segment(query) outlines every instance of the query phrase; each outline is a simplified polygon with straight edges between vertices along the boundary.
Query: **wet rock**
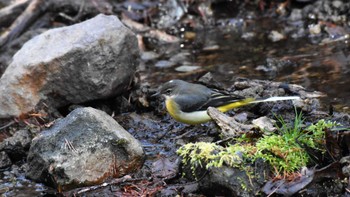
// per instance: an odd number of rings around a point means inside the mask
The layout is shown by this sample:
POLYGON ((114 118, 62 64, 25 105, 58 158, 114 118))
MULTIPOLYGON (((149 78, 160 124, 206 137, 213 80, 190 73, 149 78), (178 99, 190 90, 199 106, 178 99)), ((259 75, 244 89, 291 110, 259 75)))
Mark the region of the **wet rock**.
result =
POLYGON ((10 157, 12 162, 15 162, 21 160, 26 157, 31 143, 32 137, 32 135, 30 131, 26 129, 22 129, 22 130, 17 131, 13 136, 6 139, 2 142, 0 144, 0 151, 5 151, 9 157, 10 157))
POLYGON ((162 60, 158 61, 155 65, 155 67, 160 68, 169 68, 175 65, 176 63, 169 61, 165 60, 162 60))
POLYGON ((117 17, 113 16, 98 15, 94 18, 81 23, 66 27, 54 29, 48 31, 30 40, 14 55, 12 63, 8 67, 0 80, 0 118, 15 116, 28 112, 43 105, 51 107, 57 107, 73 103, 79 103, 91 100, 103 98, 115 95, 125 91, 135 71, 138 61, 138 56, 139 52, 137 42, 135 35, 120 22, 117 17))
POLYGON ((12 165, 8 170, 4 171, 0 174, 1 178, 0 183, 0 193, 4 196, 19 196, 17 197, 24 196, 56 196, 57 191, 51 188, 46 187, 45 185, 33 182, 29 180, 24 177, 24 173, 26 166, 26 164, 20 166, 16 165, 12 165))
POLYGON ((12 163, 9 157, 5 151, 1 151, 0 154, 0 169, 5 168, 11 165, 12 165, 12 163))
MULTIPOLYGON (((254 196, 256 192, 260 190, 260 184, 257 182, 244 171, 237 168, 230 168, 224 166, 220 168, 214 168, 210 170, 208 175, 203 178, 199 183, 199 190, 209 196, 215 195, 230 196, 254 196)), ((264 177, 263 175, 261 176, 256 176, 257 178, 264 177)))
POLYGON ((235 113, 234 118, 235 120, 241 123, 246 122, 248 119, 248 113, 244 112, 236 114, 235 113))
POLYGON ((342 158, 341 158, 340 162, 344 167, 342 168, 342 172, 345 176, 350 177, 350 156, 346 156, 342 158))
POLYGON ((309 28, 309 32, 311 36, 315 36, 320 35, 322 30, 321 29, 321 25, 319 24, 312 24, 307 28, 309 28))
POLYGON ((256 37, 256 33, 254 32, 246 32, 242 34, 241 38, 248 41, 254 40, 252 39, 256 37))
POLYGON ((318 0, 320 1, 315 1, 314 3, 304 7, 303 10, 304 15, 309 16, 309 18, 311 18, 310 16, 313 16, 312 19, 319 19, 323 21, 330 21, 336 23, 342 23, 346 22, 349 17, 349 13, 346 11, 348 11, 350 6, 350 2, 348 1, 343 1, 335 0, 337 1, 318 0))
POLYGON ((297 64, 289 60, 284 60, 273 58, 267 58, 264 65, 260 65, 256 67, 256 70, 261 71, 262 71, 269 74, 269 75, 274 77, 275 75, 276 77, 277 73, 283 69, 285 69, 291 67, 295 67, 296 65, 297 64))
POLYGON ((160 55, 152 51, 145 51, 147 52, 143 52, 141 55, 141 59, 145 61, 155 60, 156 59, 160 57, 160 55))
POLYGON ((167 28, 173 25, 179 20, 180 20, 183 15, 187 12, 187 9, 183 3, 184 2, 179 1, 175 1, 171 0, 172 1, 166 1, 163 5, 159 7, 160 10, 163 14, 160 15, 160 18, 158 22, 157 23, 158 28, 167 28))
POLYGON ((208 52, 216 51, 220 49, 220 46, 216 44, 216 43, 212 41, 212 42, 207 43, 207 45, 201 50, 208 52))
POLYGON ((170 57, 169 61, 179 64, 181 64, 185 62, 188 62, 190 58, 188 58, 192 56, 191 55, 188 51, 183 51, 179 53, 178 53, 171 57, 170 57))
POLYGON ((88 185, 99 184, 108 178, 113 177, 119 177, 132 172, 141 167, 143 163, 144 153, 140 143, 126 131, 111 117, 104 112, 88 107, 90 108, 79 108, 70 113, 67 117, 56 122, 53 127, 43 132, 33 140, 27 159, 28 163, 28 170, 26 174, 28 177, 36 181, 45 183, 52 186, 62 186, 63 190, 88 185))
POLYGON ((293 21, 297 21, 302 20, 302 10, 300 9, 293 9, 291 12, 290 17, 289 15, 289 20, 293 21))

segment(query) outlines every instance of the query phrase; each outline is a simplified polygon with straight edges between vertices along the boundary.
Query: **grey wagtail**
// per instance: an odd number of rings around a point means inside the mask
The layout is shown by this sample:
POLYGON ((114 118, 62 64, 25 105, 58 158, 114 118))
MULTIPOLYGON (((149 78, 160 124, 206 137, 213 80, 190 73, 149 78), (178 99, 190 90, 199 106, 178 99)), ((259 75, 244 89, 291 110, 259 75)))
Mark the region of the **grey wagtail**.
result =
POLYGON ((217 108, 220 112, 226 112, 232 109, 250 104, 263 102, 287 100, 300 99, 300 97, 296 96, 275 97, 265 98, 245 98, 237 95, 220 92, 219 90, 211 89, 203 85, 190 83, 182 80, 172 80, 167 82, 160 87, 156 93, 151 96, 156 96, 163 95, 165 99, 166 108, 169 114, 176 120, 180 122, 192 125, 197 124, 208 122, 211 118, 207 113, 207 107, 213 107, 217 108))

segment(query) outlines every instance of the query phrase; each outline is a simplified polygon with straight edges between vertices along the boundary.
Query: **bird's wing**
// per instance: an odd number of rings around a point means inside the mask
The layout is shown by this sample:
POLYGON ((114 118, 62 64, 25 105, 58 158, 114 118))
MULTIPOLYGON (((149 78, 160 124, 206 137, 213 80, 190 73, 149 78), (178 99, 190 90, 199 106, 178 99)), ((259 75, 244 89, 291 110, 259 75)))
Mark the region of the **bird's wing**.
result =
POLYGON ((227 104, 232 103, 245 99, 244 97, 238 95, 221 92, 217 90, 213 90, 210 97, 207 101, 197 108, 197 110, 207 110, 208 107, 219 107, 227 104))
POLYGON ((210 97, 205 96, 207 95, 189 94, 183 94, 176 96, 176 102, 180 107, 181 105, 181 110, 184 112, 191 112, 199 110, 208 100, 210 97))

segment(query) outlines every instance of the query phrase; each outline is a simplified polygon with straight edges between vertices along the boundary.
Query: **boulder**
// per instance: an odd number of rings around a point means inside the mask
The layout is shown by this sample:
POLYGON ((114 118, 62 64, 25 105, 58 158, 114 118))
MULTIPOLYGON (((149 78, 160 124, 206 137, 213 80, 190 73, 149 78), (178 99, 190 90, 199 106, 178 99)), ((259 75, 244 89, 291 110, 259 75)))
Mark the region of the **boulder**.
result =
POLYGON ((104 112, 93 108, 79 108, 70 113, 66 118, 57 121, 52 128, 44 131, 33 139, 27 159, 28 165, 26 176, 31 179, 55 187, 60 187, 64 190, 85 186, 99 184, 111 177, 120 177, 124 175, 135 171, 143 165, 144 159, 144 153, 140 143, 130 134, 125 130, 111 117, 104 112))
POLYGON ((25 43, 21 49, 14 55, 12 63, 6 69, 0 80, 0 118, 6 118, 23 114, 44 106, 54 108, 70 104, 74 104, 108 97, 119 94, 126 90, 132 79, 138 63, 139 51, 136 36, 122 24, 116 16, 108 16, 100 14, 92 19, 70 26, 50 30, 37 36, 25 43))

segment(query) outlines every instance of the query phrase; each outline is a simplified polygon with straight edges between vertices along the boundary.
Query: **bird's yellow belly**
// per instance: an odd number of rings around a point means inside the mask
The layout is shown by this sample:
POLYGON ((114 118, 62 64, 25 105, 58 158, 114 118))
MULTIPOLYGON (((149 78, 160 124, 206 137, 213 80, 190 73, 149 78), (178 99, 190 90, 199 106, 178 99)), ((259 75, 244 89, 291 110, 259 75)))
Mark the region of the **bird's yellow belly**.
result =
POLYGON ((176 120, 180 122, 193 125, 196 124, 204 123, 212 119, 210 117, 205 110, 201 111, 189 112, 185 112, 181 111, 178 105, 171 99, 166 99, 166 107, 169 114, 176 120))

